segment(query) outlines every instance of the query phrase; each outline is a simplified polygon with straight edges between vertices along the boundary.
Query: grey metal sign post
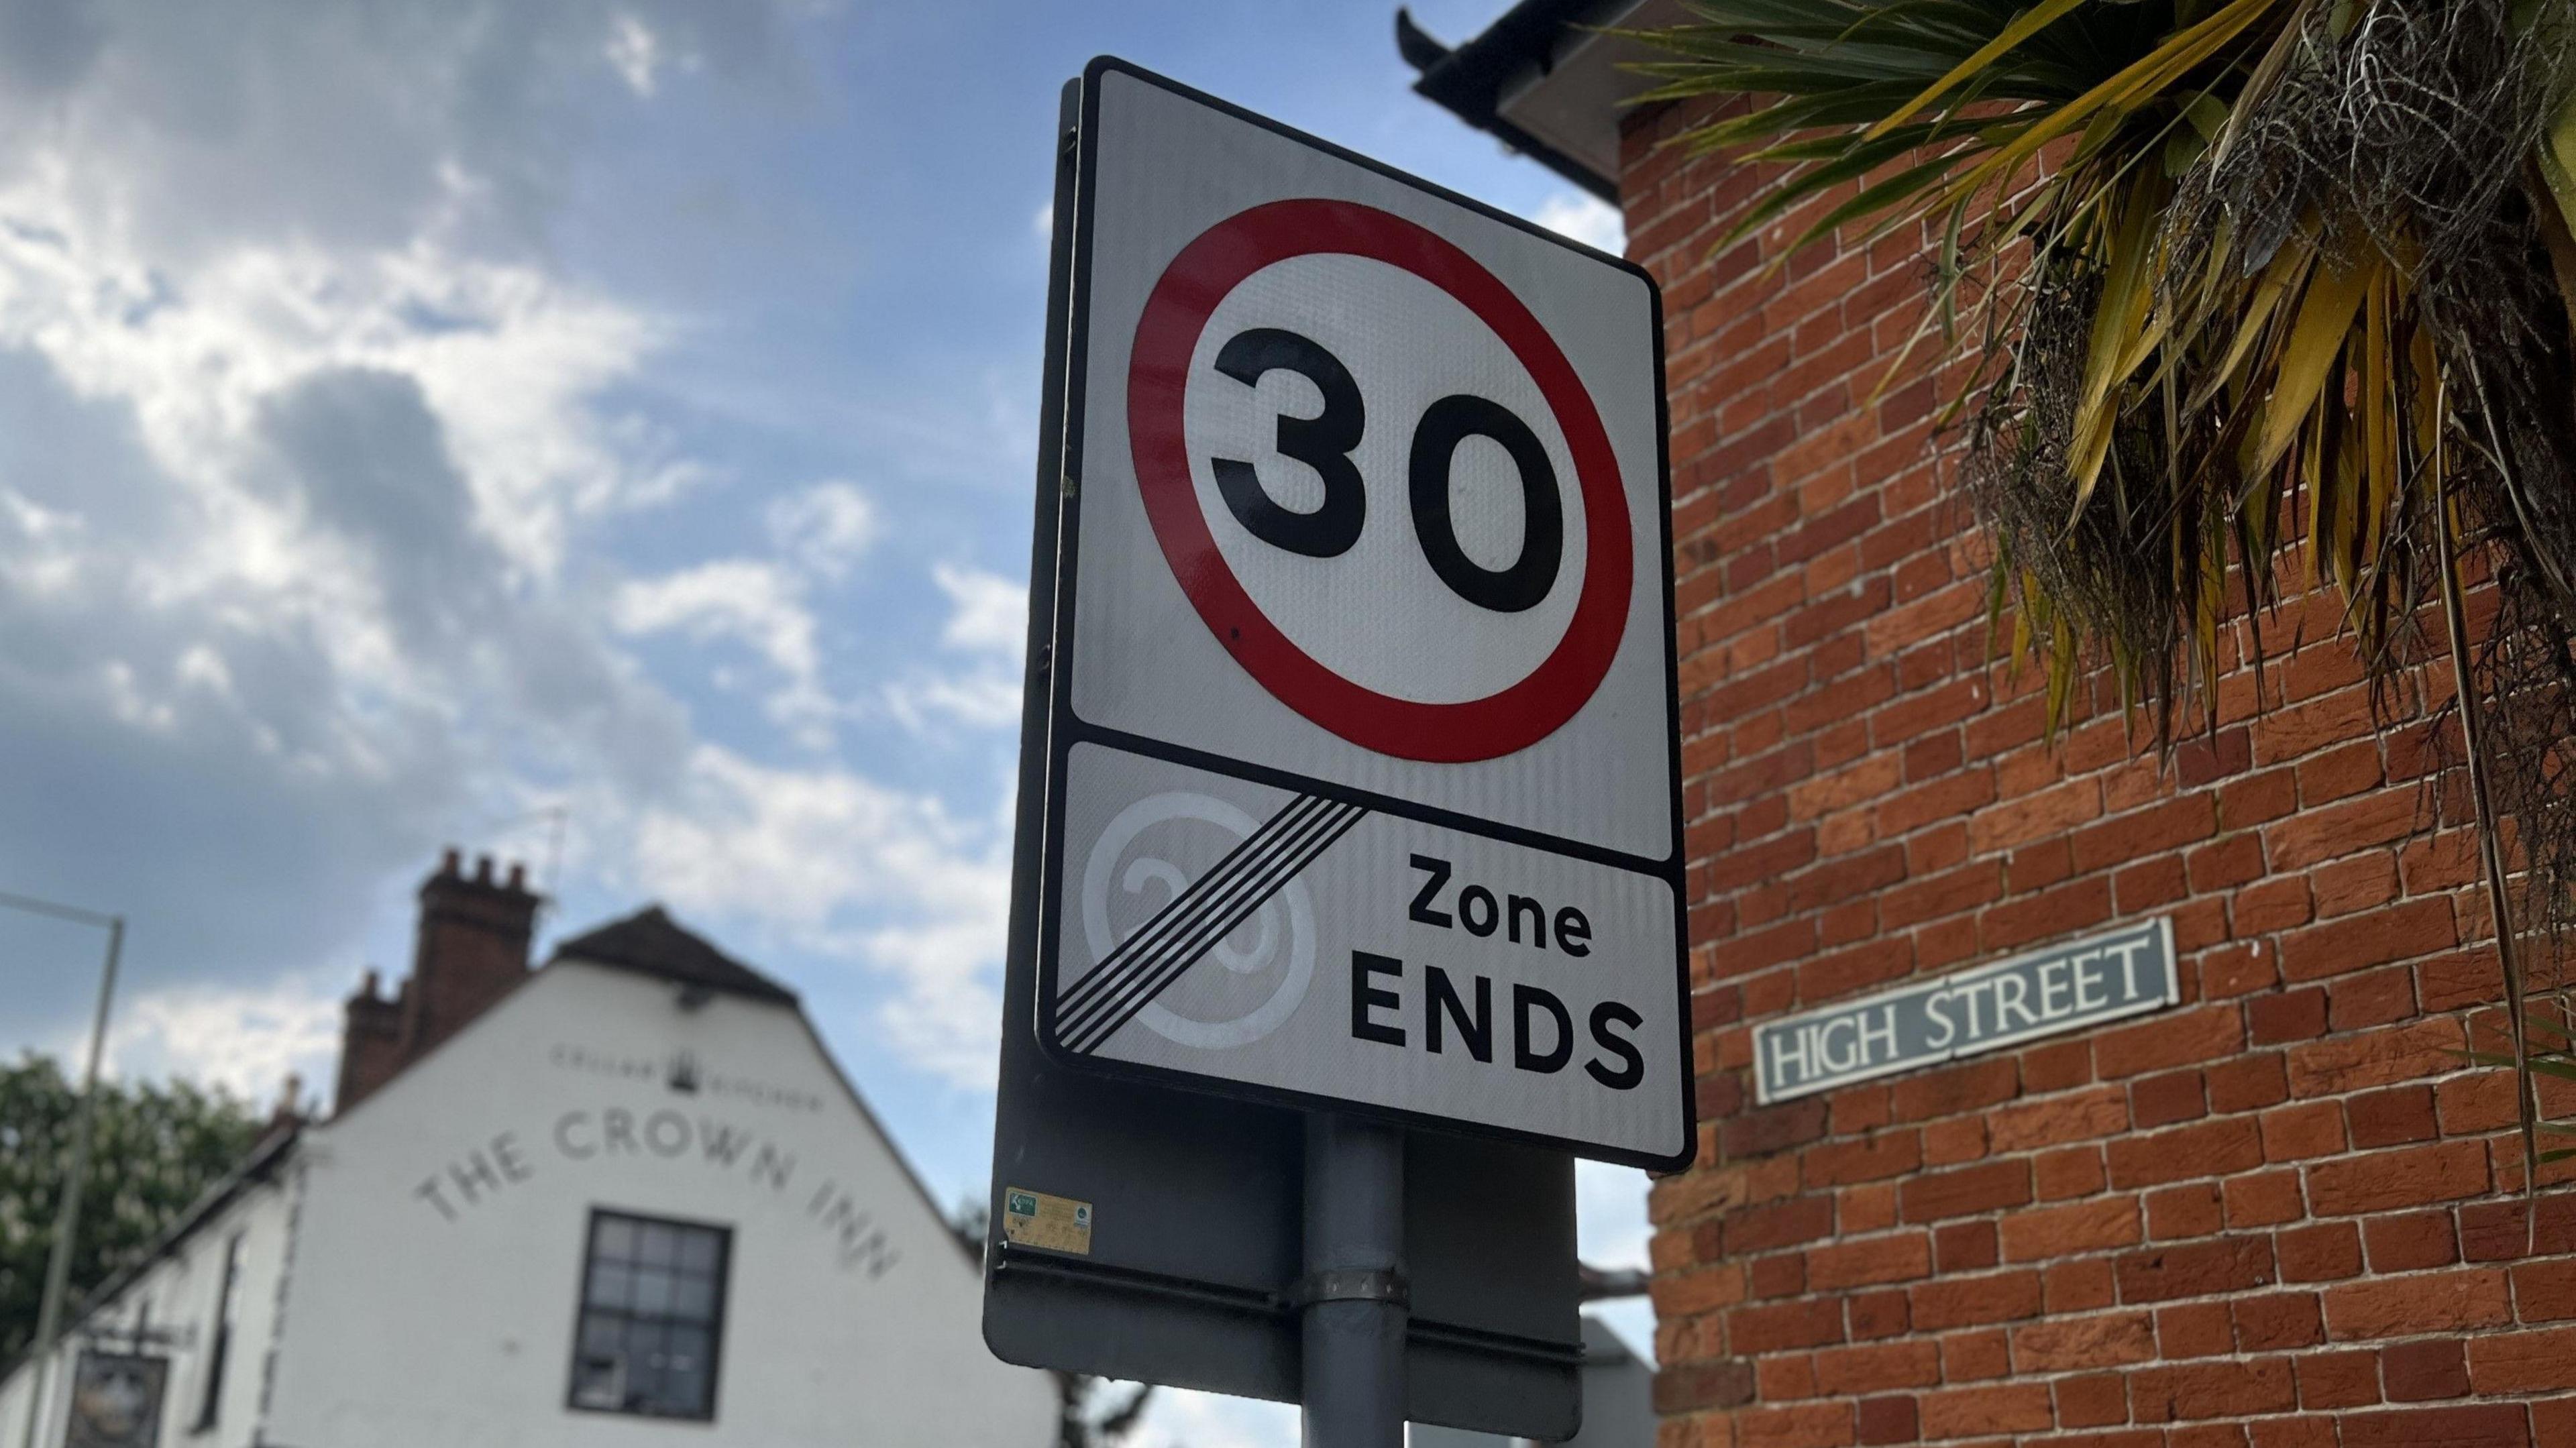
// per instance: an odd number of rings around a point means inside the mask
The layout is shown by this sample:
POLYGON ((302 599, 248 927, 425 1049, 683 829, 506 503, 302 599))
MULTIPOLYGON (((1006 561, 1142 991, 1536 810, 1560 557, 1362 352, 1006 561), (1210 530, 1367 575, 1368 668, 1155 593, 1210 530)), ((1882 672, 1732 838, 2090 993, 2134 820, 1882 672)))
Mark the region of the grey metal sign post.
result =
POLYGON ((1119 62, 1098 60, 1068 92, 1058 184, 1011 946, 987 1278, 986 1339, 1006 1360, 1303 1401, 1315 1448, 1395 1448, 1409 1419, 1550 1439, 1578 1426, 1570 1154, 1676 1170, 1693 1151, 1659 299, 1642 270, 1119 62))

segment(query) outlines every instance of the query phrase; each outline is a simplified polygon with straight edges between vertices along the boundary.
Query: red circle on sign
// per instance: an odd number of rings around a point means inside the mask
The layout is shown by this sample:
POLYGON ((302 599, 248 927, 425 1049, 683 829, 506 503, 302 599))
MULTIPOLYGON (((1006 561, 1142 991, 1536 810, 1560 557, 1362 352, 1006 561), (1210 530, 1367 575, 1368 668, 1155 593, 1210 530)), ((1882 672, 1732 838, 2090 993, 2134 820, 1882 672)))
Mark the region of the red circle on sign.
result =
POLYGON ((1131 359, 1128 400, 1131 446, 1142 499, 1159 546, 1185 594, 1218 641, 1274 696, 1317 725, 1375 752, 1427 762, 1473 762, 1516 752, 1552 734, 1587 702, 1606 674, 1624 632, 1632 578, 1629 515, 1610 443, 1584 384, 1543 326, 1511 290, 1460 248, 1417 224, 1376 208, 1340 201, 1298 198, 1256 206, 1211 227, 1182 250, 1159 279, 1140 317, 1131 359), (1533 379, 1561 429, 1574 464, 1586 520, 1585 579, 1566 630, 1548 657, 1518 682, 1478 699, 1447 703, 1407 700, 1370 689, 1335 672, 1292 641, 1254 602, 1215 543, 1193 483, 1183 417, 1191 359, 1213 311, 1244 280, 1276 262, 1307 254, 1353 254, 1401 268, 1456 297, 1502 339, 1533 379))

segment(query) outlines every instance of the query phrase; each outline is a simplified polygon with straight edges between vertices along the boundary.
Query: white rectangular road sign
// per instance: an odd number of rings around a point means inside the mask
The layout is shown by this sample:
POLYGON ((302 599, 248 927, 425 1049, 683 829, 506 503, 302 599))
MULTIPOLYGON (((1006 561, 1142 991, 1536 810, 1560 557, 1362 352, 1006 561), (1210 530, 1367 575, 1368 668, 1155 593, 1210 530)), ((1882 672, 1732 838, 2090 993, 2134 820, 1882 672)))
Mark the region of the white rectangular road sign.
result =
POLYGON ((1038 1034, 1051 1053, 1084 1069, 1502 1133, 1652 1167, 1683 1165, 1693 1148, 1659 298, 1644 271, 1117 62, 1098 60, 1084 75, 1050 695, 1038 1034))

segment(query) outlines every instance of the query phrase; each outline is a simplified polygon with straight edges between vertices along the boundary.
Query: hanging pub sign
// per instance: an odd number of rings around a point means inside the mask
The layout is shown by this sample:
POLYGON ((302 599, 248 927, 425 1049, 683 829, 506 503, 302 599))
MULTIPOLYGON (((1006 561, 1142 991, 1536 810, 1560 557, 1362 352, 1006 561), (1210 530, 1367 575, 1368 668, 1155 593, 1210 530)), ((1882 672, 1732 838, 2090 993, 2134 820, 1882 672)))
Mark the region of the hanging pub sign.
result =
POLYGON ((2171 921, 2158 919, 1763 1023, 1755 1034, 1758 1100, 1775 1102, 2165 1008, 2180 999, 2171 921))
POLYGON ((150 1448, 158 1442, 169 1365, 167 1357, 85 1349, 78 1354, 72 1386, 66 1448, 150 1448))

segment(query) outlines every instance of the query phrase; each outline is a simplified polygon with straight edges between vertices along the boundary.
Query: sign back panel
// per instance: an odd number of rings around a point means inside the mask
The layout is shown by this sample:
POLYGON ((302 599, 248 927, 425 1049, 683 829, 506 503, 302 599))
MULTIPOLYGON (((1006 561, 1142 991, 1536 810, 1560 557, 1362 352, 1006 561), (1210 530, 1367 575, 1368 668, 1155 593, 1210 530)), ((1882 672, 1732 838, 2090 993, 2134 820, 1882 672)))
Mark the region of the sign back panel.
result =
MULTIPOLYGON (((986 1256, 985 1339, 1001 1359, 1030 1366, 1292 1401, 1300 1391, 1303 1123, 1296 1110, 1062 1065, 1035 1028, 1050 768, 1049 642, 1055 638, 1061 531, 1075 504, 1054 485, 1066 472, 1064 409, 1051 404, 1042 416, 1009 943, 986 1256)), ((1411 1301, 1406 1330, 1406 1417, 1412 1421, 1556 1442, 1577 1431, 1581 1364, 1573 1162, 1565 1151, 1444 1131, 1412 1131, 1406 1138, 1404 1233, 1411 1301)), ((1045 397, 1061 403, 1071 351, 1070 281, 1076 169, 1070 148, 1059 156, 1050 272, 1045 397)), ((1079 136, 1082 94, 1102 77, 1102 66, 1066 88, 1060 135, 1079 136)), ((1144 847, 1181 848, 1158 838, 1164 826, 1208 828, 1189 815, 1139 830, 1144 847)), ((1205 792, 1259 805, 1248 784, 1229 774, 1205 792)), ((1124 912, 1129 857, 1115 875, 1124 912)))
POLYGON ((1055 602, 1038 1035, 1076 1068, 1512 1136, 1666 1170, 1693 1154, 1659 300, 1644 271, 1114 61, 1096 62, 1085 79, 1073 264, 1059 577, 1055 602))

